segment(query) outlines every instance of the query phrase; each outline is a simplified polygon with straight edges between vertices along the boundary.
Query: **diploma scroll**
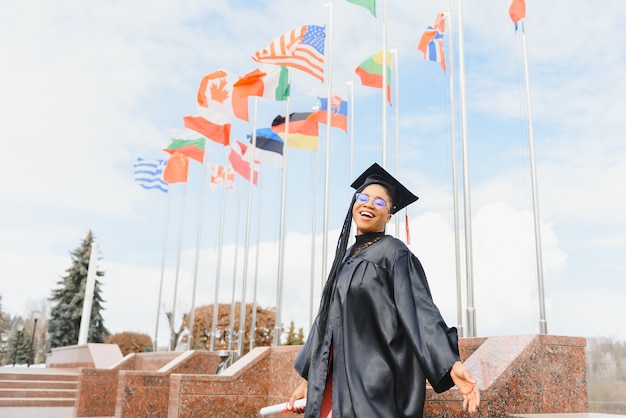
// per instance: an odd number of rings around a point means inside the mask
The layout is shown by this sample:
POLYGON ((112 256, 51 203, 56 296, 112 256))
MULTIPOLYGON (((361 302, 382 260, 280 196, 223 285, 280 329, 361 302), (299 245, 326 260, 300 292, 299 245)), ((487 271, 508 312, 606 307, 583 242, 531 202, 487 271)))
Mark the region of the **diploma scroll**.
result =
MULTIPOLYGON (((260 414, 264 416, 266 415, 270 415, 283 412, 287 408, 287 403, 277 404, 265 407, 260 409, 260 414)), ((299 407, 305 407, 306 403, 306 398, 302 399, 294 401, 294 408, 299 407)))

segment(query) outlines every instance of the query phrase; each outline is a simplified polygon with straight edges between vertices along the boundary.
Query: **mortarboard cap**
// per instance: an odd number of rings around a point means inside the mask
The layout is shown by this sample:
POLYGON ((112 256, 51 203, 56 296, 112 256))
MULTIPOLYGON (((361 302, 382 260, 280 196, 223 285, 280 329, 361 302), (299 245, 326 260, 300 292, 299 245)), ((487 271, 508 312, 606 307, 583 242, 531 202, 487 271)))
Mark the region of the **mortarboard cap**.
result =
POLYGON ((371 184, 380 184, 389 191, 393 206, 392 206, 389 213, 393 214, 419 199, 396 179, 378 164, 374 163, 359 176, 350 186, 357 190, 361 190, 371 184))

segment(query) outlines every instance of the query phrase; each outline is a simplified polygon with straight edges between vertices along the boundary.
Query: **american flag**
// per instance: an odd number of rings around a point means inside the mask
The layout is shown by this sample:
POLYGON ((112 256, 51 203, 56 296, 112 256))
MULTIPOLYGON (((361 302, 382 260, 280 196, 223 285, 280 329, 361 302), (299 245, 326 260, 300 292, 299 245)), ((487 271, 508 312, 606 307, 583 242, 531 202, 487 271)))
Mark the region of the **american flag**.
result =
POLYGON ((288 66, 309 73, 323 82, 324 78, 324 54, 325 28, 321 26, 309 25, 304 25, 280 36, 276 39, 265 49, 257 51, 252 57, 256 62, 288 66))
POLYGON ((445 31, 445 16, 443 13, 439 13, 436 18, 434 25, 428 27, 423 34, 418 45, 418 50, 424 53, 424 58, 429 61, 438 62, 444 72, 446 71, 445 58, 443 47, 443 35, 445 31))

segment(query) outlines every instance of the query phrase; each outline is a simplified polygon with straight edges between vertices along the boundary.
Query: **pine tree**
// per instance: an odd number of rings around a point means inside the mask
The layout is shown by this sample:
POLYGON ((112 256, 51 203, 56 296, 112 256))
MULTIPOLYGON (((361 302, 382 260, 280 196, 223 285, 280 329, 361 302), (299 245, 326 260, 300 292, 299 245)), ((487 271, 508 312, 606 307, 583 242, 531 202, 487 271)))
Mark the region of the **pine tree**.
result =
MULTIPOLYGON (((9 337, 7 343, 7 350, 6 357, 4 360, 4 364, 25 364, 28 362, 30 345, 29 345, 31 334, 23 327, 20 331, 15 326, 13 331, 9 337)), ((17 321, 22 321, 21 318, 17 321)))
POLYGON ((7 336, 10 328, 9 319, 10 319, 9 315, 4 312, 2 306, 2 296, 0 293, 0 365, 4 365, 7 364, 7 359, 9 356, 8 347, 8 343, 5 339, 7 336))
MULTIPOLYGON (((94 240, 92 232, 90 230, 80 246, 70 253, 72 258, 72 266, 66 270, 66 275, 57 283, 59 287, 53 290, 49 300, 55 304, 51 310, 48 328, 50 348, 74 345, 78 343, 87 276, 91 251, 91 246, 94 240)), ((103 343, 110 334, 104 326, 101 313, 103 300, 101 296, 101 282, 96 278, 93 297, 89 330, 87 340, 91 343, 103 343)), ((105 272, 97 271, 95 277, 103 277, 105 272)))
POLYGON ((286 340, 284 345, 302 345, 304 342, 303 330, 301 327, 299 330, 297 334, 296 335, 295 329, 295 325, 293 321, 291 321, 290 324, 287 334, 286 340))

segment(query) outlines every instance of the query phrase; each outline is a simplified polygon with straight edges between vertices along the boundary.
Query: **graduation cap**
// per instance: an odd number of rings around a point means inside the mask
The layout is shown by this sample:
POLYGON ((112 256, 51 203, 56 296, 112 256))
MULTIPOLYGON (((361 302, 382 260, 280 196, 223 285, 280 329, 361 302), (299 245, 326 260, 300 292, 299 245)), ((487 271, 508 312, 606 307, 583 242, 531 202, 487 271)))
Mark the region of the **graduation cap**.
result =
POLYGON ((380 184, 388 190, 393 204, 389 213, 393 214, 419 199, 396 179, 378 164, 374 163, 359 176, 350 186, 359 191, 371 184, 380 184))

